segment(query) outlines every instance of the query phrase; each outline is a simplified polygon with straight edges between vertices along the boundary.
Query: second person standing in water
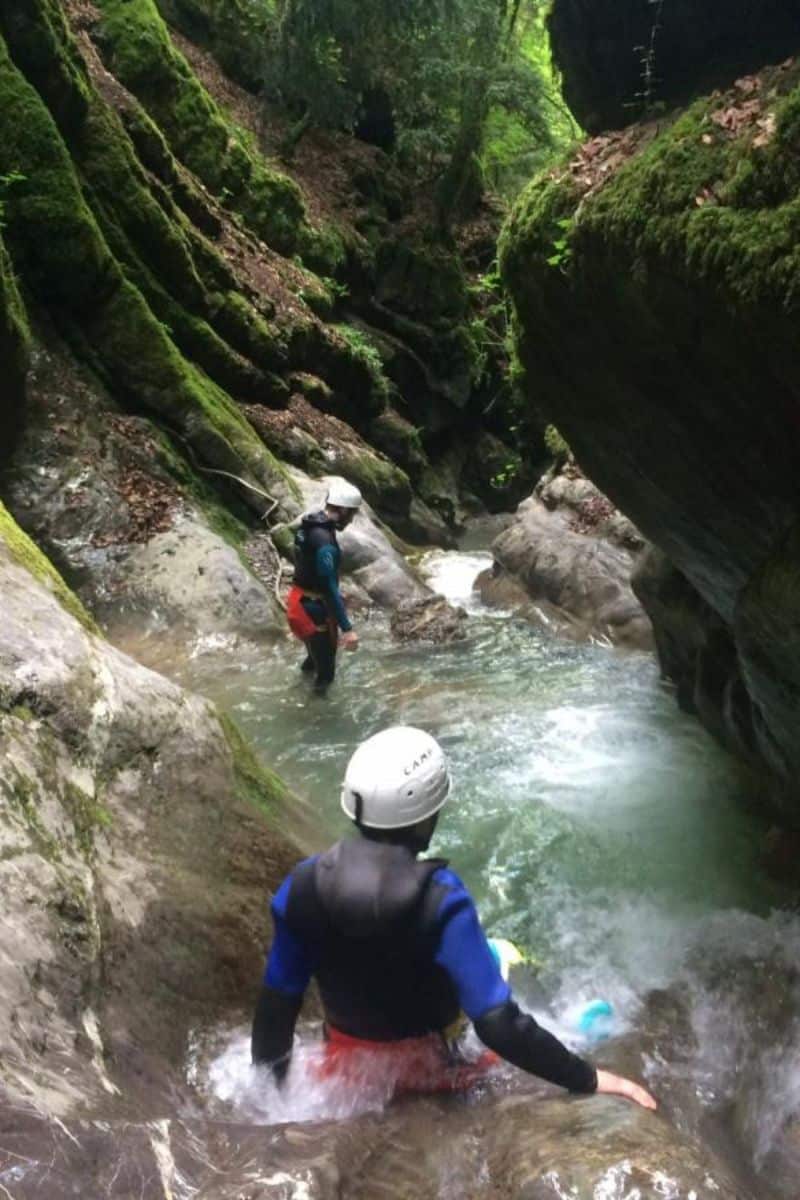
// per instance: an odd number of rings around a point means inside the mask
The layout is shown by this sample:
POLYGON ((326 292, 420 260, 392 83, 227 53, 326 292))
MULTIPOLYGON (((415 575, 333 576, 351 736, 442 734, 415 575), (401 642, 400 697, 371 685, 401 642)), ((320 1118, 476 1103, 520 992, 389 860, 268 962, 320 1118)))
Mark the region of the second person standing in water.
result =
POLYGON ((296 534, 294 546, 295 572, 287 603, 287 615, 291 631, 305 644, 307 655, 301 666, 302 671, 315 674, 314 690, 323 695, 334 679, 337 649, 339 642, 348 650, 355 650, 358 644, 358 636, 352 628, 339 587, 339 573, 341 553, 336 534, 346 528, 354 518, 362 502, 361 494, 355 486, 341 480, 331 484, 324 510, 305 515, 296 534))

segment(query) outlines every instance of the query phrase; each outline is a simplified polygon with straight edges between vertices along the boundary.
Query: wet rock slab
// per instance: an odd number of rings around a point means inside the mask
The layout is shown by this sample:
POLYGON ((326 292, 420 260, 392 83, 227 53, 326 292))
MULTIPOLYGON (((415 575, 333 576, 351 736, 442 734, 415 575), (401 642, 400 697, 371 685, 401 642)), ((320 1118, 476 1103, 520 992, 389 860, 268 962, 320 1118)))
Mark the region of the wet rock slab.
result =
POLYGON ((350 1121, 268 1127, 198 1119, 164 1118, 141 1121, 84 1120, 64 1125, 33 1114, 0 1110, 0 1183, 17 1200, 102 1200, 165 1200, 190 1200, 358 1200, 380 1196, 392 1200, 564 1200, 753 1200, 708 1151, 675 1131, 662 1119, 610 1098, 573 1099, 519 1094, 470 1104, 455 1100, 411 1100, 381 1113, 350 1121))

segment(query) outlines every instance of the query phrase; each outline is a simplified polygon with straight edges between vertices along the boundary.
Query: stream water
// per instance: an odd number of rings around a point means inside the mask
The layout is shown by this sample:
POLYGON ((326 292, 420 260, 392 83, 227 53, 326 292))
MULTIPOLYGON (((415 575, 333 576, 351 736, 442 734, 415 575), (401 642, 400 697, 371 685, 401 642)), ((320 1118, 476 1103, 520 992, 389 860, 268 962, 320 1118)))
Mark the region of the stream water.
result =
MULTIPOLYGON (((201 645, 184 673, 187 682, 229 707, 266 759, 312 807, 321 830, 333 839, 348 828, 338 808, 339 785, 347 759, 359 741, 390 723, 416 724, 436 734, 451 756, 455 788, 432 850, 449 858, 476 896, 488 932, 512 939, 541 964, 537 971, 523 970, 516 984, 520 995, 546 1024, 576 1048, 587 1049, 577 1022, 587 1003, 599 998, 613 1005, 612 1039, 594 1050, 612 1062, 642 1070, 676 1126, 712 1142, 759 1196, 797 1196, 800 1102, 800 994, 797 980, 800 922, 783 907, 786 899, 759 869, 758 849, 765 827, 748 802, 736 767, 694 720, 680 714, 651 657, 556 640, 504 614, 485 610, 472 596, 473 579, 490 559, 480 552, 433 552, 421 564, 434 588, 471 611, 468 641, 442 648, 393 644, 384 617, 362 624, 359 653, 341 656, 340 677, 327 700, 314 698, 300 674, 296 647, 222 655, 214 644, 201 645)), ((210 1059, 199 1052, 193 1070, 211 1097, 227 1104, 242 1120, 270 1125, 345 1117, 383 1104, 380 1086, 347 1097, 327 1092, 310 1071, 317 1030, 304 1029, 289 1088, 280 1096, 250 1069, 246 1030, 234 1031, 210 1059)))

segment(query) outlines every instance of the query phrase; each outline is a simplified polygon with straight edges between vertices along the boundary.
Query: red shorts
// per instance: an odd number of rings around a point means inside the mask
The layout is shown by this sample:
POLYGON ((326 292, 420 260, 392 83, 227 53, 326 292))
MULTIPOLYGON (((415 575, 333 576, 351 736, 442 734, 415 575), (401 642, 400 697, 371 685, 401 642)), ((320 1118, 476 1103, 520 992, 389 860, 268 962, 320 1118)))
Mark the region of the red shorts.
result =
POLYGON ((323 1060, 320 1069, 320 1077, 337 1079, 356 1086, 367 1077, 378 1077, 387 1082, 391 1094, 449 1092, 464 1091, 484 1077, 489 1068, 499 1062, 497 1055, 486 1050, 473 1062, 453 1060, 449 1055, 442 1036, 435 1033, 416 1038, 408 1038, 392 1042, 380 1042, 354 1038, 328 1025, 323 1060))
POLYGON ((310 638, 318 634, 327 632, 332 641, 336 641, 338 637, 337 625, 334 619, 328 618, 324 624, 316 624, 302 603, 303 598, 309 594, 300 587, 292 585, 287 598, 287 617, 290 629, 297 638, 305 642, 310 638))

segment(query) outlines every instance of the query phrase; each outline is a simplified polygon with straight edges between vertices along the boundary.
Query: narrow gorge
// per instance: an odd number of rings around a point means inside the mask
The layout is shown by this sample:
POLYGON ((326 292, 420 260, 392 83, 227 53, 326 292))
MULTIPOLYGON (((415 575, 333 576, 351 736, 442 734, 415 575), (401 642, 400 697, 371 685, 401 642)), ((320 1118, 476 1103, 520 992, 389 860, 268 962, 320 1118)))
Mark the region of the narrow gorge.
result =
POLYGON ((289 0, 0 0, 0 857, 0 1195, 17 1200, 412 1200, 634 1200, 794 1200, 800 1160, 800 736, 800 263, 800 11, 792 0, 568 0, 512 5, 485 0, 390 15, 382 0, 358 7, 289 0), (465 1096, 402 1096, 368 1073, 350 1093, 327 1084, 320 1066, 321 1003, 307 1000, 286 1086, 250 1065, 249 1028, 271 932, 269 901, 294 863, 348 832, 338 802, 344 765, 361 740, 393 723, 428 728, 448 751, 456 787, 433 846, 468 883, 488 933, 513 940, 527 960, 511 973, 519 1004, 598 1066, 644 1081, 661 1104, 655 1115, 608 1096, 571 1097, 503 1063, 465 1096), (285 621, 295 525, 341 477, 360 488, 366 503, 341 537, 344 597, 361 640, 324 699, 311 694, 285 621), (614 1017, 602 1036, 590 1037, 581 1013, 600 1000, 614 1017), (490 56, 487 29, 504 32, 490 56))

